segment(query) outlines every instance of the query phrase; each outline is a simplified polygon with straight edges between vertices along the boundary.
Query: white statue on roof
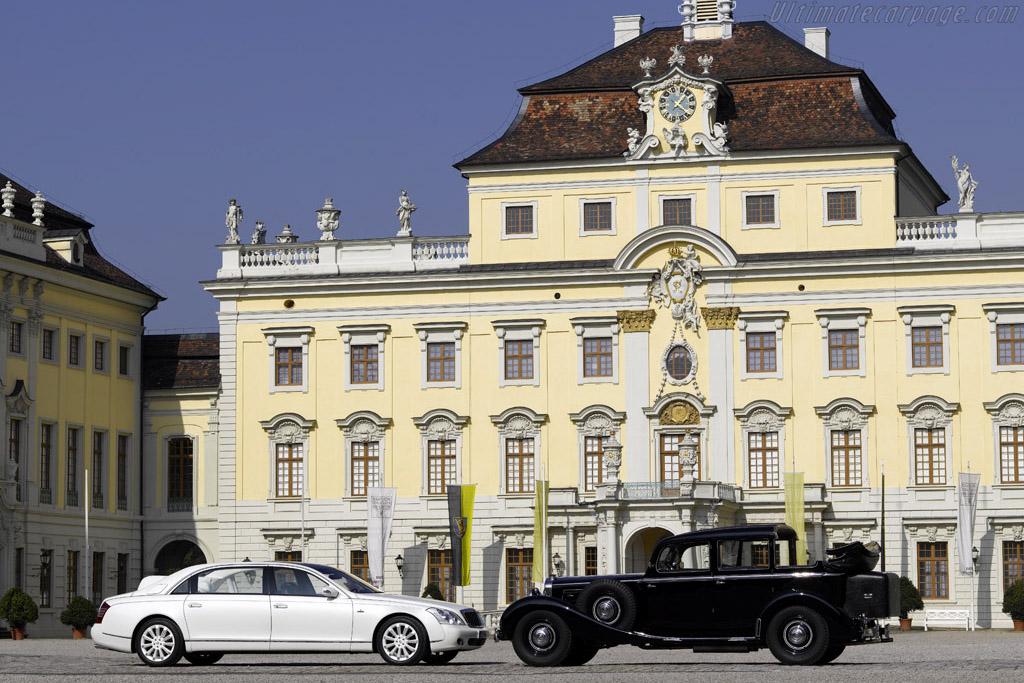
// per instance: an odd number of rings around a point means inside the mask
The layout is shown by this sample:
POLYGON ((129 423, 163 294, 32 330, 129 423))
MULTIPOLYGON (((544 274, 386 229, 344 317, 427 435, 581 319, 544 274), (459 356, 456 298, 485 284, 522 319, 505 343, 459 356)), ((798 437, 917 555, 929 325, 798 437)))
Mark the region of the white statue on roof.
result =
POLYGON ((959 196, 958 200, 959 212, 964 213, 970 213, 974 211, 974 194, 979 184, 974 180, 970 170, 969 164, 965 164, 962 169, 959 166, 959 161, 956 155, 951 155, 952 165, 956 179, 959 196))
POLYGON ((408 237, 412 235, 411 224, 411 215, 417 208, 411 201, 405 189, 403 189, 399 198, 399 206, 396 212, 400 224, 399 237, 408 237))
POLYGON ((229 234, 226 243, 229 244, 238 244, 241 242, 238 229, 243 219, 243 211, 241 206, 237 204, 236 199, 230 199, 228 208, 226 214, 226 226, 229 230, 229 234))

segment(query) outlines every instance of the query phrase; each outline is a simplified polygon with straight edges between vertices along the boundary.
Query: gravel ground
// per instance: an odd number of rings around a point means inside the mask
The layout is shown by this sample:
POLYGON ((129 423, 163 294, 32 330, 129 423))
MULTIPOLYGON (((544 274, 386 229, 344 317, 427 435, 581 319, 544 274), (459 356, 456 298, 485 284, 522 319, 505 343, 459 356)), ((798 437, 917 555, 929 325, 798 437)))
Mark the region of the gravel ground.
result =
POLYGON ((349 680, 361 682, 386 681, 449 683, 454 675, 473 681, 497 678, 531 680, 645 683, 659 681, 678 681, 684 675, 687 681, 759 681, 784 675, 786 683, 848 681, 871 683, 878 681, 1024 681, 1024 634, 1005 631, 980 631, 973 633, 946 630, 926 632, 895 633, 893 643, 849 648, 835 663, 822 667, 780 667, 766 650, 748 654, 697 654, 687 651, 642 651, 628 646, 601 651, 590 664, 578 668, 542 669, 525 667, 516 657, 509 643, 489 643, 477 651, 461 654, 453 663, 440 667, 386 667, 377 655, 228 655, 216 665, 201 668, 183 663, 168 669, 147 669, 135 656, 96 649, 91 641, 53 640, 0 641, 0 681, 45 680, 90 681, 109 683, 126 680, 194 681, 243 683, 280 682, 282 677, 303 682, 349 680))

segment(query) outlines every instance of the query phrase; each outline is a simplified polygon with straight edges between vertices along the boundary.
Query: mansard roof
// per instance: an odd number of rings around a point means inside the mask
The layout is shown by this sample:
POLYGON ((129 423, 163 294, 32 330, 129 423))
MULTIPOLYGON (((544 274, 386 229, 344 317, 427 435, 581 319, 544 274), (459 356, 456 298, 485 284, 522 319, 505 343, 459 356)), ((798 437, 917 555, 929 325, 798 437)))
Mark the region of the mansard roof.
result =
POLYGON ((219 333, 192 333, 188 334, 146 334, 143 339, 143 389, 148 390, 199 388, 217 388, 220 384, 219 349, 219 333))
POLYGON ((646 56, 659 60, 654 75, 665 72, 672 45, 682 44, 688 70, 697 69, 698 56, 712 55, 712 76, 725 82, 727 91, 719 102, 719 118, 729 124, 729 146, 734 151, 773 150, 899 144, 892 125, 893 113, 862 70, 834 63, 793 40, 765 21, 736 24, 731 39, 703 40, 684 43, 679 27, 655 28, 563 74, 520 89, 524 98, 519 115, 501 137, 455 165, 459 168, 476 165, 619 157, 626 148, 626 127, 644 128, 644 117, 637 107, 637 96, 632 87, 643 78, 637 63, 646 56))

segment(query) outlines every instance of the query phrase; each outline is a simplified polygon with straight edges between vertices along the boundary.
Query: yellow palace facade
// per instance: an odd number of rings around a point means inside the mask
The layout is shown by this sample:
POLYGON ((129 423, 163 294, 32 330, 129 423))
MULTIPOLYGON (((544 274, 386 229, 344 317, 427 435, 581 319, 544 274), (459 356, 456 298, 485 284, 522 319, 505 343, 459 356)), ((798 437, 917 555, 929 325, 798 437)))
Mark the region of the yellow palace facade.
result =
POLYGON ((397 486, 398 500, 384 588, 417 595, 429 581, 450 589, 446 485, 477 484, 467 603, 495 612, 527 591, 533 555, 533 481, 542 471, 550 481, 550 547, 544 561, 557 574, 642 571, 652 543, 664 535, 720 525, 784 520, 783 473, 804 472, 808 553, 816 560, 834 543, 879 538, 884 469, 886 564, 919 584, 930 607, 967 607, 971 582, 958 574, 956 539, 956 474, 969 470, 982 475, 977 528, 979 625, 1008 624, 999 610, 1004 586, 1022 574, 1024 517, 1024 215, 974 213, 974 183, 963 167, 957 213, 936 215, 948 197, 892 127, 894 114, 864 72, 829 60, 827 30, 810 28, 802 45, 763 22, 733 23, 729 3, 684 2, 683 26, 642 31, 642 17, 615 18, 616 47, 557 77, 523 88, 521 111, 503 136, 456 165, 468 181, 468 236, 416 238, 407 219, 394 239, 361 239, 340 229, 330 199, 319 211, 313 239, 300 240, 289 230, 267 243, 259 225, 243 245, 233 222, 217 276, 202 284, 219 302, 219 335, 194 342, 214 344, 218 373, 187 388, 172 381, 148 394, 146 470, 154 473, 146 557, 150 570, 165 545, 185 539, 213 560, 293 556, 365 572, 367 487, 397 486), (188 483, 182 481, 182 441, 189 440, 188 483))

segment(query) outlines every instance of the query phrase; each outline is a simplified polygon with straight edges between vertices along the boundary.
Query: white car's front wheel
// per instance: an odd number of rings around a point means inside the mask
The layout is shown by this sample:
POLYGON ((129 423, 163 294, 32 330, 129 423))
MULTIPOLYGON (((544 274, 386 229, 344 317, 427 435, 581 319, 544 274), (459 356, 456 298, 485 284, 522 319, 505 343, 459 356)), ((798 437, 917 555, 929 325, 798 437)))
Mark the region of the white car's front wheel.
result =
POLYGON ((143 663, 153 667, 174 666, 180 659, 184 650, 184 646, 180 632, 176 625, 167 618, 154 618, 144 623, 136 632, 134 645, 136 652, 143 663))
POLYGON ((411 665, 419 663, 429 651, 429 644, 424 627, 416 620, 410 617, 402 616, 397 616, 389 619, 382 625, 377 634, 376 649, 383 659, 389 664, 402 665, 411 665))

